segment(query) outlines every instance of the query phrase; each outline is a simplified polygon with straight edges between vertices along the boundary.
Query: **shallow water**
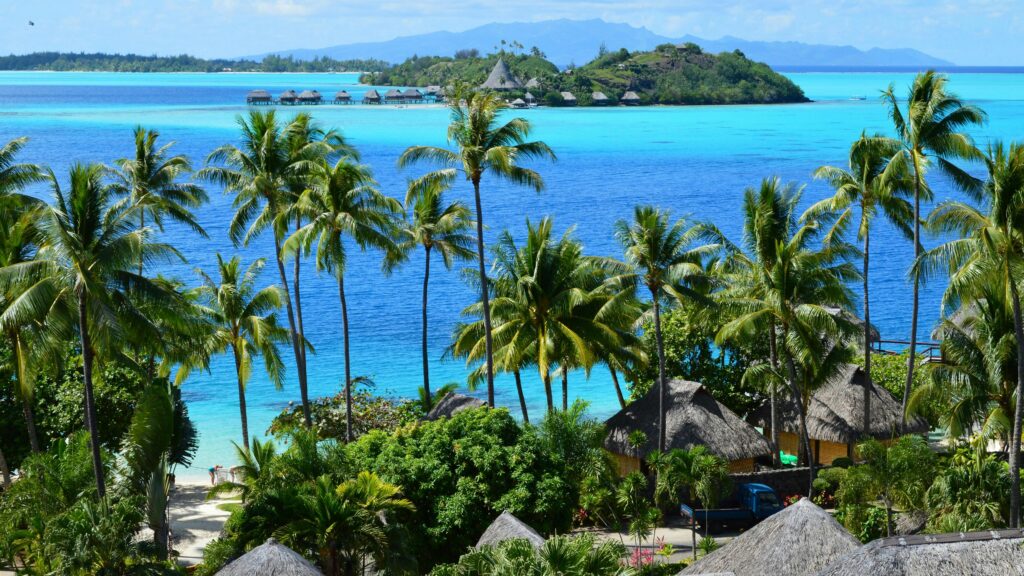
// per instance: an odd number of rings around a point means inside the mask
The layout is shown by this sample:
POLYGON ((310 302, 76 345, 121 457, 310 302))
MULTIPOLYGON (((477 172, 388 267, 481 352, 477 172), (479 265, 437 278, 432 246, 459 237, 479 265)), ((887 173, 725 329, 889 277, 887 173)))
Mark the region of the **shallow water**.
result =
MULTIPOLYGON (((713 222, 738 241, 740 229, 739 203, 744 189, 771 175, 807 184, 805 203, 820 199, 829 192, 823 184, 810 181, 810 173, 821 164, 843 163, 849 144, 863 131, 888 131, 887 112, 876 96, 892 81, 902 93, 913 77, 906 73, 790 73, 815 103, 773 106, 535 109, 521 112, 558 155, 557 163, 537 165, 548 185, 542 194, 484 181, 484 215, 489 241, 506 228, 521 234, 526 220, 552 215, 559 230, 572 226, 591 254, 620 255, 611 235, 613 222, 628 217, 634 204, 652 203, 713 222)), ((358 98, 365 90, 352 74, 145 74, 0 72, 0 142, 23 135, 32 137, 22 160, 49 164, 60 176, 75 161, 110 161, 131 152, 131 129, 138 124, 157 129, 199 167, 211 149, 236 139, 236 115, 245 112, 244 97, 249 89, 265 88, 276 94, 286 89, 317 89, 328 98, 343 88, 358 98)), ((379 393, 413 395, 421 382, 419 306, 423 264, 420 253, 389 277, 380 272, 378 254, 353 251, 346 283, 351 311, 353 374, 373 376, 379 393)), ((448 112, 433 106, 377 107, 355 105, 307 107, 323 125, 340 128, 373 168, 384 192, 403 198, 406 179, 420 175, 420 170, 397 171, 394 161, 409 144, 443 145, 448 112)), ((180 475, 198 476, 215 463, 228 464, 234 459, 230 441, 240 436, 232 362, 220 357, 208 374, 195 375, 183 389, 202 438, 195 468, 180 475)), ((304 265, 302 296, 307 335, 317 350, 309 360, 311 396, 337 392, 343 377, 339 310, 334 282, 304 265)), ((881 222, 872 238, 872 319, 886 339, 900 339, 908 336, 910 294, 904 273, 912 257, 912 246, 881 222)), ((975 133, 980 143, 1024 135, 1024 74, 952 74, 953 90, 988 111, 990 122, 975 133)), ((194 267, 213 270, 216 252, 242 254, 246 260, 272 256, 272 242, 266 237, 236 250, 225 235, 232 212, 231 198, 210 189, 211 201, 198 216, 211 237, 208 241, 171 227, 167 234, 190 261, 157 270, 195 282, 194 267)), ((436 260, 431 274, 431 383, 465 380, 463 364, 440 359, 460 310, 475 298, 456 270, 446 274, 436 260)), ((250 431, 262 432, 276 413, 299 396, 293 376, 279 392, 258 372, 248 388, 250 431)), ((582 373, 570 376, 570 395, 588 400, 594 416, 607 416, 617 404, 606 370, 597 368, 588 380, 582 373)), ((919 332, 926 337, 938 317, 942 281, 925 287, 919 332)), ((498 378, 498 403, 516 408, 517 402, 511 378, 498 378)), ((534 412, 542 409, 543 391, 536 374, 527 374, 528 395, 534 412)), ((471 190, 461 182, 451 196, 471 203, 471 190)), ((935 185, 937 198, 950 197, 948 186, 935 185)), ((275 282, 276 272, 268 267, 264 282, 275 282)))

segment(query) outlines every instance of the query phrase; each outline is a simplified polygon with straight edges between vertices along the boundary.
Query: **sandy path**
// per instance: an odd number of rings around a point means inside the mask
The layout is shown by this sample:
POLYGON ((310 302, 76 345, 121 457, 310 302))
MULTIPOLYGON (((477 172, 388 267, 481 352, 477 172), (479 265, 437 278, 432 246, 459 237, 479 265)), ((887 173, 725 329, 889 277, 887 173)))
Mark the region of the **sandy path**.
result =
POLYGON ((203 549, 207 543, 218 536, 229 514, 216 506, 226 501, 221 499, 205 500, 209 485, 201 483, 179 482, 171 496, 170 511, 170 524, 173 537, 173 549, 178 552, 179 563, 185 565, 193 565, 201 562, 203 549))

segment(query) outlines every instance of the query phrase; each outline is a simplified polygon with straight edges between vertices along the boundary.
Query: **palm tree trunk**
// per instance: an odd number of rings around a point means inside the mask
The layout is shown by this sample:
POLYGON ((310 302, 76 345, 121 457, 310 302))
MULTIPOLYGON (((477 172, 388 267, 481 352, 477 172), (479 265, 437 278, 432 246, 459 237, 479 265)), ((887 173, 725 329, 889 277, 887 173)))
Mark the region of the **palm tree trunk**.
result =
POLYGON ((23 399, 23 404, 22 409, 26 424, 31 449, 33 453, 39 453, 41 450, 34 418, 34 412, 31 401, 26 395, 23 399))
MULTIPOLYGON (((287 316, 290 330, 293 352, 295 357, 301 397, 306 398, 305 371, 302 360, 301 348, 305 344, 300 341, 289 288, 283 259, 280 239, 275 232, 275 257, 281 281, 281 285, 284 292, 287 316)), ((310 419, 308 399, 303 402, 303 411, 304 419, 310 419)))
MULTIPOLYGON (((919 303, 919 281, 916 275, 913 279, 913 301, 911 319, 911 329, 908 360, 907 365, 907 374, 902 402, 902 417, 899 432, 903 432, 903 424, 906 420, 906 412, 912 385, 915 366, 917 335, 917 326, 919 303)), ((913 237, 914 245, 915 263, 920 255, 920 199, 921 191, 920 172, 916 155, 913 162, 914 176, 914 233, 913 237)))
MULTIPOLYGON (((871 434, 871 397, 873 384, 871 377, 871 332, 869 298, 869 259, 870 237, 869 232, 866 232, 864 237, 863 256, 863 280, 864 334, 864 363, 865 381, 863 395, 863 417, 862 432, 865 439, 869 438, 871 434)), ((906 408, 906 403, 904 403, 904 413, 906 408)))
POLYGON ((563 411, 567 411, 568 407, 568 387, 567 366, 563 365, 561 370, 562 374, 561 376, 562 384, 562 405, 563 411))
MULTIPOLYGON (((778 404, 777 391, 774 382, 769 389, 770 419, 770 441, 772 452, 772 463, 773 467, 777 468, 781 466, 780 443, 779 419, 778 416, 778 404)), ((769 344, 770 362, 774 370, 777 372, 779 367, 778 357, 776 327, 773 321, 769 328, 769 344)))
POLYGON ((1020 460, 1022 425, 1024 417, 1024 320, 1022 316, 1020 298, 1016 284, 1011 275, 1010 284, 1013 301, 1014 324, 1017 343, 1017 369, 1016 404, 1014 413, 1013 434, 1010 442, 1009 461, 1011 485, 1010 496, 1010 514, 1009 525, 1012 529, 1020 527, 1020 510, 1021 497, 1020 476, 1020 460))
MULTIPOLYGON (((138 267, 138 274, 141 278, 144 272, 144 260, 142 255, 140 255, 138 267)), ((140 225, 139 229, 141 230, 145 228, 145 210, 140 208, 140 225)))
POLYGON ((352 415, 352 382, 350 364, 349 327, 343 275, 339 272, 338 277, 338 285, 343 327, 343 344, 345 379, 345 388, 344 388, 346 407, 346 442, 351 442, 353 438, 352 434, 353 430, 352 415))
POLYGON ((807 465, 809 470, 808 489, 808 498, 813 497, 813 480, 815 479, 814 462, 814 457, 812 453, 808 435, 805 410, 803 404, 801 395, 796 383, 796 375, 795 366, 791 355, 787 353, 786 356, 789 384, 794 401, 797 407, 800 424, 800 434, 807 465))
POLYGON ((425 248, 425 267, 422 296, 422 345, 423 383, 426 401, 425 409, 429 412, 431 408, 432 398, 430 390, 429 377, 428 336, 428 287, 430 271, 430 254, 431 248, 428 244, 425 248))
POLYGON ((7 461, 4 454, 1 445, 0 448, 0 476, 2 476, 2 480, 5 490, 11 486, 11 476, 7 461))
POLYGON ((660 308, 657 290, 651 289, 652 296, 659 369, 658 374, 658 404, 659 408, 658 421, 659 432, 658 445, 658 450, 663 453, 666 449, 666 397, 665 364, 663 341, 660 318, 660 308))
POLYGON ((22 401, 22 409, 32 453, 39 453, 41 450, 34 418, 34 412, 30 395, 25 382, 27 377, 25 367, 24 349, 18 331, 14 330, 11 334, 11 341, 12 351, 15 356, 16 375, 18 380, 19 395, 22 401))
POLYGON ((513 370, 518 395, 523 417, 523 421, 525 424, 529 424, 528 410, 521 379, 521 374, 519 370, 513 370))
POLYGON ((544 384, 547 404, 547 412, 550 413, 554 412, 554 405, 553 392, 552 388, 550 370, 542 375, 544 384))
POLYGON ((610 364, 609 368, 613 382, 616 394, 621 408, 625 408, 626 402, 618 379, 617 372, 610 364))
MULTIPOLYGON (((301 256, 297 251, 295 256, 293 277, 295 302, 296 322, 298 332, 299 354, 297 361, 301 363, 300 393, 303 410, 304 423, 307 428, 312 428, 311 413, 308 395, 306 350, 301 300, 300 282, 301 256)), ((301 222, 297 218, 296 225, 296 232, 300 229, 301 222)))
POLYGON ((241 359, 236 348, 232 346, 236 370, 240 414, 241 428, 243 439, 242 445, 245 451, 249 453, 249 439, 247 421, 247 412, 245 394, 245 385, 241 376, 241 359))
POLYGON ((492 332, 488 283, 485 267, 482 208, 479 184, 480 180, 479 176, 474 176, 473 180, 476 218, 478 263, 485 334, 486 368, 488 403, 491 407, 495 407, 495 394, 494 381, 492 332))
POLYGON ((87 324, 87 304, 85 295, 79 292, 78 299, 79 333, 82 350, 84 390, 85 421, 90 437, 91 452, 98 497, 103 498, 105 494, 105 485, 104 472, 100 449, 100 444, 95 409, 92 374, 93 360, 94 356, 87 324))

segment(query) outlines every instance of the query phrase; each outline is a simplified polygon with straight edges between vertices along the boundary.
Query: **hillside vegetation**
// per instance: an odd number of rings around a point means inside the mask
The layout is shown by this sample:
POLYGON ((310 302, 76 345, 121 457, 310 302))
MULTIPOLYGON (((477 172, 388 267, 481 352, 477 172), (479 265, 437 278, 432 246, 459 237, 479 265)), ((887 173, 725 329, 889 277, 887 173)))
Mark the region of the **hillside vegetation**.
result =
MULTIPOLYGON (((482 84, 499 57, 503 58, 516 77, 524 83, 536 78, 540 85, 528 91, 547 105, 564 105, 560 92, 573 92, 581 106, 592 104, 592 92, 603 92, 614 104, 628 91, 636 92, 642 104, 723 104, 790 103, 807 101, 803 91, 789 79, 774 71, 766 64, 751 61, 738 51, 715 54, 704 53, 695 43, 679 46, 664 44, 651 51, 631 52, 627 50, 604 52, 585 66, 561 71, 537 51, 528 55, 503 52, 482 57, 474 54, 457 57, 414 57, 381 72, 364 74, 360 81, 377 85, 411 86, 448 85, 459 82, 477 85, 482 84)), ((525 89, 508 93, 511 98, 520 97, 526 93, 525 89)))

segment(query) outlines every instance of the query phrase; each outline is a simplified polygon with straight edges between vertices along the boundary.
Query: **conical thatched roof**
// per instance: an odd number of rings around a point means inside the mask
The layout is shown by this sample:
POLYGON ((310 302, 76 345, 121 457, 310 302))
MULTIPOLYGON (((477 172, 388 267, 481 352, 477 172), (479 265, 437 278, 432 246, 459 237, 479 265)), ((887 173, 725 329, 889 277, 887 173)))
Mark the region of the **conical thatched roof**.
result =
MULTIPOLYGON (((668 383, 666 398, 666 432, 668 449, 689 449, 698 445, 705 445, 712 453, 731 461, 770 455, 771 451, 767 440, 751 426, 726 407, 715 400, 699 383, 681 380, 673 380, 668 383)), ((658 441, 658 387, 654 386, 646 395, 628 405, 606 421, 607 434, 604 444, 607 449, 618 454, 633 455, 635 451, 628 441, 629 434, 636 430, 643 431, 648 441, 639 449, 641 457, 656 449, 658 441)))
MULTIPOLYGON (((846 444, 860 441, 863 423, 863 388, 865 384, 865 374, 859 366, 847 363, 835 376, 812 396, 807 415, 808 436, 813 439, 846 444)), ((902 419, 901 404, 883 387, 876 385, 872 387, 870 407, 872 436, 881 439, 892 438, 902 419)), ((799 420, 796 407, 788 396, 782 400, 781 430, 796 434, 799 430, 799 420)), ((764 405, 749 418, 758 426, 768 426, 770 419, 770 406, 764 405)), ((923 433, 928 431, 928 423, 922 418, 913 417, 904 429, 905 433, 923 433)))
POLYGON ((1024 530, 1001 530, 997 531, 910 536, 879 539, 857 549, 830 564, 816 576, 992 576, 1024 575, 1024 530))
POLYGON ((564 101, 570 102, 576 102, 576 97, 570 92, 564 91, 560 93, 560 94, 564 101))
POLYGON ((305 90, 298 95, 298 99, 303 100, 318 100, 322 98, 319 92, 315 90, 305 90))
POLYGON ((627 91, 621 98, 622 101, 638 101, 641 99, 635 91, 627 91))
POLYGON ((381 98, 379 93, 376 89, 372 89, 364 93, 363 100, 380 100, 381 98))
POLYGON ((526 88, 536 88, 540 87, 540 81, 535 77, 528 80, 525 85, 526 88))
POLYGON ((402 93, 403 97, 410 99, 418 99, 422 98, 423 94, 417 89, 413 88, 409 88, 402 93))
POLYGON ((546 540, 531 527, 507 511, 504 511, 492 522, 481 536, 476 545, 478 548, 487 545, 493 546, 510 539, 524 539, 528 541, 536 548, 540 548, 546 540))
POLYGON ((592 99, 595 103, 606 102, 610 99, 602 92, 596 91, 592 93, 592 99))
POLYGON ((303 557, 289 548, 280 544, 272 538, 230 563, 218 572, 216 576, 324 576, 321 572, 303 557))
POLYGON ((403 97, 402 92, 396 89, 390 89, 385 93, 384 97, 388 99, 395 99, 403 97))
POLYGON ((281 100, 297 99, 298 95, 294 90, 287 90, 281 94, 279 98, 281 100))
POLYGON ((522 84, 518 81, 502 58, 499 58, 487 79, 480 87, 484 89, 499 90, 510 90, 522 88, 522 84))
POLYGON ((436 420, 442 417, 450 417, 456 413, 463 410, 481 407, 487 405, 483 400, 473 397, 453 392, 448 394, 435 404, 425 418, 427 420, 436 420))
POLYGON ((510 103, 514 107, 521 108, 526 106, 526 101, 520 98, 517 98, 510 103))
POLYGON ((346 100, 351 99, 351 96, 347 91, 343 90, 338 92, 335 95, 335 99, 338 100, 346 100))
POLYGON ((859 541, 847 531, 829 514, 805 498, 764 520, 679 573, 685 575, 731 572, 737 576, 784 575, 791 576, 807 576, 815 574, 818 570, 860 546, 859 541))
POLYGON ((536 100, 535 96, 530 92, 529 91, 525 93, 524 98, 526 102, 531 102, 536 100))

